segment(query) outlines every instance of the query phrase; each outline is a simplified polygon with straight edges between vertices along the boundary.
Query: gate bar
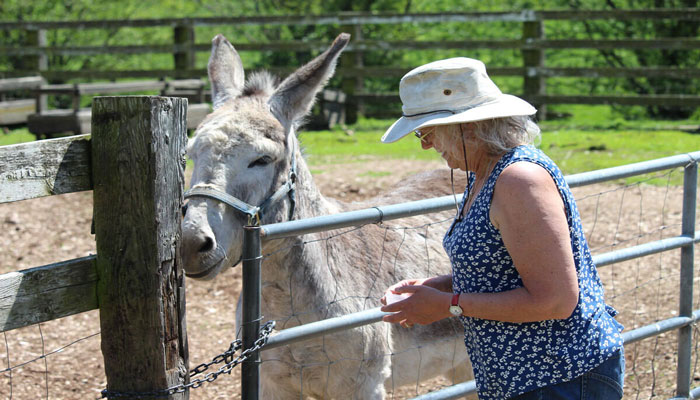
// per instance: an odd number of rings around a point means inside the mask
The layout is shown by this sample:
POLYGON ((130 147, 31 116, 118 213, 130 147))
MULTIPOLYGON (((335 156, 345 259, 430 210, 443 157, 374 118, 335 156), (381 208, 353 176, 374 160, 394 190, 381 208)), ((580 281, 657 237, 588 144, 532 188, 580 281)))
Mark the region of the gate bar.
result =
POLYGON ((340 213, 267 225, 263 226, 263 240, 269 240, 347 227, 374 223, 447 210, 455 208, 455 202, 460 203, 462 198, 462 194, 455 196, 451 195, 409 202, 340 213))
MULTIPOLYGON (((688 327, 696 322, 700 319, 700 310, 696 310, 693 314, 693 318, 680 317, 676 317, 657 322, 656 324, 644 326, 622 334, 622 338, 625 345, 626 345, 681 327, 688 327)), ((458 399, 462 397, 476 392, 476 382, 472 380, 413 398, 411 400, 447 400, 458 399)), ((700 397, 700 387, 691 392, 691 398, 695 399, 700 397)), ((677 397, 677 399, 685 399, 688 397, 677 397)))
MULTIPOLYGON (((381 321, 382 316, 389 314, 380 311, 379 307, 371 309, 302 325, 280 331, 269 339, 263 350, 274 348, 344 330, 381 321)), ((700 230, 693 239, 682 236, 661 240, 629 248, 593 256, 594 262, 597 266, 607 265, 678 248, 685 245, 700 242, 700 230)), ((689 318, 682 318, 681 322, 669 319, 665 322, 672 323, 672 328, 678 328, 688 322, 689 318)), ((658 332, 658 326, 664 327, 664 321, 651 325, 654 332, 658 332)), ((636 336, 630 336, 629 340, 637 341, 636 336)), ((636 330, 626 333, 632 335, 636 330)), ((698 320, 695 315, 692 320, 698 320)))
POLYGON ((460 399, 466 395, 471 394, 476 392, 476 384, 474 380, 465 382, 451 386, 441 390, 428 393, 422 395, 414 398, 411 400, 451 400, 460 399))
POLYGON ((570 187, 577 187, 616 179, 620 179, 643 174, 669 169, 676 167, 686 166, 691 163, 696 163, 700 158, 700 151, 636 163, 587 172, 570 175, 565 178, 570 187))
POLYGON ((654 323, 649 325, 643 326, 632 331, 622 333, 622 338, 625 345, 629 344, 676 329, 690 326, 700 320, 700 310, 695 310, 690 318, 686 317, 674 317, 654 323))
MULTIPOLYGON (((264 241, 328 230, 373 223, 448 210, 455 207, 455 196, 448 195, 431 199, 427 199, 405 203, 383 206, 304 219, 266 225, 262 226, 262 238, 264 241)), ((565 179, 570 187, 575 187, 638 175, 687 165, 700 159, 700 150, 692 153, 667 157, 659 159, 566 176, 565 179)), ((461 202, 462 193, 456 196, 457 203, 461 202)))
POLYGON ((268 339, 268 341, 262 350, 266 350, 277 347, 283 346, 291 343, 305 340, 373 323, 381 321, 382 317, 391 313, 380 311, 380 307, 372 309, 314 322, 283 330, 268 339))
POLYGON ((594 264, 598 267, 625 261, 679 248, 700 242, 700 231, 696 231, 694 237, 685 235, 663 239, 631 247, 622 249, 593 256, 594 264))

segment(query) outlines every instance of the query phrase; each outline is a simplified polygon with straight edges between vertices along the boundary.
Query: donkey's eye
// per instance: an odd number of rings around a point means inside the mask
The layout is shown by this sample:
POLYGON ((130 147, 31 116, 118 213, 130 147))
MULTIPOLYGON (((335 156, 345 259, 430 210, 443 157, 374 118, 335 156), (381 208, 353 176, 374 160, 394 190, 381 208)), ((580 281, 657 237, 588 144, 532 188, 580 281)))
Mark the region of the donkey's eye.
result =
POLYGON ((263 156, 250 163, 247 168, 252 168, 258 166, 264 166, 272 162, 272 158, 268 156, 263 156))

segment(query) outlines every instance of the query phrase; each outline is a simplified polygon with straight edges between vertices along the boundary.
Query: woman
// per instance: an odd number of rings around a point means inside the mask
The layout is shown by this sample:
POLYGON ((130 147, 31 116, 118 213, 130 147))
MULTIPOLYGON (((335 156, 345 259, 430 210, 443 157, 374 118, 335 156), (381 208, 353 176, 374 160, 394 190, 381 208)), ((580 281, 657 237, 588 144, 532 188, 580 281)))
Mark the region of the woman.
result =
POLYGON ((537 111, 524 100, 502 93, 489 78, 481 61, 465 58, 455 58, 434 62, 417 68, 405 75, 399 83, 404 115, 382 136, 382 142, 393 142, 414 131, 424 150, 432 148, 441 154, 450 168, 468 171, 468 185, 456 217, 442 241, 452 264, 452 275, 406 280, 389 287, 388 294, 411 296, 387 305, 385 295, 382 310, 391 313, 383 319, 408 328, 414 324, 428 324, 447 317, 459 316, 465 328, 465 342, 474 370, 479 397, 483 399, 621 399, 623 392, 624 360, 620 324, 613 318, 617 311, 604 303, 602 287, 586 241, 575 201, 558 167, 532 144, 539 136, 539 128, 530 118, 537 111))

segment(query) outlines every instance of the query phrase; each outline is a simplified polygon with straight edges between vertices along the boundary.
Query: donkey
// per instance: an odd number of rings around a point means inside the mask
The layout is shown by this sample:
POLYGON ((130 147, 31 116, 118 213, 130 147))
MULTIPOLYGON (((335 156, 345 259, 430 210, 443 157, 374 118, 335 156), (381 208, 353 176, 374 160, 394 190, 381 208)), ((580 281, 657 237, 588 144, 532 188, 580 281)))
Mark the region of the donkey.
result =
MULTIPOLYGON (((182 221, 182 249, 186 275, 198 279, 212 279, 223 270, 237 265, 242 257, 243 228, 254 214, 265 224, 332 214, 345 211, 448 194, 449 182, 444 172, 421 173, 379 197, 363 203, 346 204, 323 196, 316 187, 300 149, 296 131, 314 103, 315 96, 333 74, 338 57, 349 41, 349 34, 340 34, 327 50, 279 83, 267 72, 253 74, 246 82, 240 56, 222 34, 214 37, 208 69, 213 95, 214 111, 202 122, 188 145, 188 152, 194 163, 187 206, 182 221)), ((280 329, 377 307, 386 288, 403 278, 449 273, 449 264, 439 243, 444 229, 433 228, 434 221, 450 217, 420 216, 409 219, 411 230, 372 225, 359 229, 315 234, 263 242, 262 282, 262 307, 263 318, 276 320, 280 329)), ((446 320, 430 325, 405 328, 383 322, 262 352, 261 387, 263 399, 297 399, 305 397, 347 399, 381 399, 400 386, 441 375, 454 382, 471 378, 471 369, 464 346, 461 324, 455 320, 446 320)), ((240 328, 241 303, 239 298, 236 322, 240 328)))

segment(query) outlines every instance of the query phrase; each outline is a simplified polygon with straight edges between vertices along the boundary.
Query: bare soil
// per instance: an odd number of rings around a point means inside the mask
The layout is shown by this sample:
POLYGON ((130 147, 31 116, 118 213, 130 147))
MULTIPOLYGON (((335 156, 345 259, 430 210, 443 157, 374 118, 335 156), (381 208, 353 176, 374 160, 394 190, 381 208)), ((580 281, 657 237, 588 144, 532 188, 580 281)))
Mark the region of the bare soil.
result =
MULTIPOLYGON (((3 333, 0 342, 0 399, 97 399, 106 385, 100 348, 98 311, 92 311, 73 316, 3 333)), ((94 238, 90 233, 92 214, 92 193, 77 193, 0 205, 0 274, 88 255, 95 252, 94 238)), ((663 187, 644 185, 599 184, 574 190, 594 255, 679 234, 682 192, 679 187, 663 187)), ((621 312, 618 318, 629 330, 678 314, 679 250, 665 253, 599 268, 608 301, 621 312)), ((234 317, 236 300, 240 292, 240 267, 221 274, 214 282, 187 281, 187 322, 191 367, 203 362, 224 351, 235 337, 234 317)), ((346 164, 314 166, 316 182, 324 194, 349 201, 367 199, 392 185, 402 178, 419 171, 444 166, 437 162, 369 159, 346 164)), ((627 361, 626 398, 668 398, 674 396, 676 355, 676 332, 670 332, 626 347, 627 361)), ((224 374, 216 381, 191 392, 191 399, 240 399, 239 369, 230 376, 224 374)), ((395 390, 394 398, 409 398, 449 384, 441 379, 395 390)), ((694 370, 692 379, 700 381, 700 371, 694 370)), ((700 309, 696 295, 693 309, 700 309)), ((697 355, 694 349, 692 361, 696 365, 697 355)), ((700 265, 696 251, 696 268, 700 265)))

